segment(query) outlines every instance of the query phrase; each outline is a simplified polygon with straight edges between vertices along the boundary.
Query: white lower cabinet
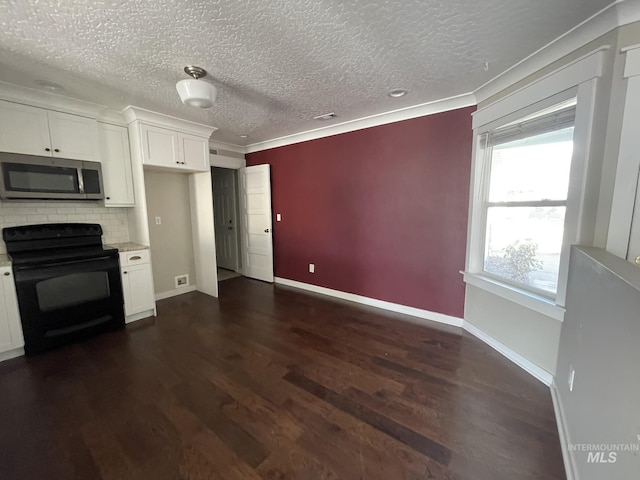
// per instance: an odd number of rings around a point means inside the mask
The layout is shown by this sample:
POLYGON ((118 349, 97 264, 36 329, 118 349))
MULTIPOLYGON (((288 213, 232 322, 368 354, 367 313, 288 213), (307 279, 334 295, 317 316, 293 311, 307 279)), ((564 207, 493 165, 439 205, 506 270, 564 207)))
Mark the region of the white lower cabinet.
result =
POLYGON ((153 280, 150 262, 149 250, 136 250, 138 251, 124 252, 120 252, 120 266, 125 308, 125 320, 127 323, 154 315, 155 315, 155 298, 153 280))
POLYGON ((24 346, 24 342, 14 281, 13 273, 11 267, 0 267, 0 297, 3 303, 0 307, 0 360, 10 358, 24 353, 20 349, 24 346))

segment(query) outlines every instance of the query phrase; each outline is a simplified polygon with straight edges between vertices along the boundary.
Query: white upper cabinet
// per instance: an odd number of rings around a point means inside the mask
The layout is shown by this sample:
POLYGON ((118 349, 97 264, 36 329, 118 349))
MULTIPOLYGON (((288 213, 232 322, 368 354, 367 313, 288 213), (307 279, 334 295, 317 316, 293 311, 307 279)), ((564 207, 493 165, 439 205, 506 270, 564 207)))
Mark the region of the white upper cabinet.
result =
POLYGON ((98 137, 98 128, 97 121, 94 119, 58 112, 50 111, 47 113, 48 119, 50 136, 53 152, 53 156, 58 157, 72 159, 94 161, 100 162, 100 151, 98 137))
POLYGON ((207 171, 209 167, 208 148, 208 138, 183 133, 155 126, 140 123, 140 132, 142 145, 143 165, 162 167, 190 171, 207 171))
POLYGON ((47 110, 4 101, 0 101, 0 151, 31 155, 38 155, 51 156, 51 146, 48 123, 47 110))
POLYGON ((0 151, 23 154, 58 157, 63 158, 93 161, 100 161, 100 154, 97 123, 95 119, 88 118, 4 101, 0 101, 0 151))
POLYGON ((105 195, 105 206, 112 207, 126 207, 135 205, 132 169, 127 128, 98 122, 98 128, 100 144, 104 191, 105 195))
POLYGON ((132 161, 134 166, 141 164, 145 166, 156 167, 186 172, 208 172, 210 167, 209 156, 209 138, 216 128, 164 115, 136 107, 130 106, 123 110, 123 115, 129 126, 129 136, 132 146, 132 161))
POLYGON ((190 135, 179 133, 179 142, 183 165, 187 166, 190 170, 207 171, 209 168, 209 152, 208 139, 194 135, 190 135))
POLYGON ((178 167, 180 163, 178 133, 174 131, 149 125, 141 124, 140 129, 142 138, 143 158, 143 164, 148 165, 171 167, 178 167))

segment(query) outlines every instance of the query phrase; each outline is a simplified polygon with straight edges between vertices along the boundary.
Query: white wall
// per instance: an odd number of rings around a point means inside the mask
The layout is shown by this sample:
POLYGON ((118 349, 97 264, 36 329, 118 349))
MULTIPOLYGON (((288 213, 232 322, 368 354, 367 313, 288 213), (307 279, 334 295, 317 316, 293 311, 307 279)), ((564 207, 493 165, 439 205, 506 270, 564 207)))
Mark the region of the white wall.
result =
MULTIPOLYGON (((563 414, 564 432, 570 444, 618 444, 639 446, 640 420, 638 409, 640 402, 640 378, 635 369, 640 363, 640 349, 637 344, 640 337, 640 270, 632 264, 601 249, 589 248, 573 248, 571 256, 570 283, 567 295, 567 312, 561 334, 556 383, 556 389, 563 414), (568 380, 570 368, 575 370, 573 391, 569 391, 568 380)), ((618 452, 614 461, 609 463, 609 450, 596 448, 604 452, 606 463, 589 462, 587 451, 570 450, 571 466, 575 478, 582 480, 621 479, 636 479, 640 473, 640 452, 618 452)))
MULTIPOLYGON (((0 202, 0 229, 15 226, 46 223, 62 223, 66 222, 77 223, 98 223, 102 225, 103 231, 103 243, 110 244, 130 241, 126 208, 106 208, 98 202, 0 202)), ((4 242, 0 242, 0 253, 6 253, 6 248, 4 242)))
POLYGON ((188 274, 191 285, 195 284, 196 278, 190 209, 190 199, 188 175, 183 173, 177 173, 145 170, 144 174, 148 216, 148 220, 155 293, 161 294, 175 290, 175 276, 188 274), (161 225, 156 224, 155 217, 161 217, 161 225))

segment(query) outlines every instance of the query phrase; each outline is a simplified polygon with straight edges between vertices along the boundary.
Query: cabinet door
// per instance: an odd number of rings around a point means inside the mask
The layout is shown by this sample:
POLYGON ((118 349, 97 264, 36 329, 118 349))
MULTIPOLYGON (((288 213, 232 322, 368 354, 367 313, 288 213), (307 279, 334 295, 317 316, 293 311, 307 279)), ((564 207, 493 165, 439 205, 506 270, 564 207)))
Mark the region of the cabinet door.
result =
POLYGON ((15 288, 12 271, 10 267, 0 268, 0 297, 3 301, 4 305, 0 305, 0 353, 17 348, 22 347, 24 343, 15 288))
POLYGON ((157 127, 141 124, 141 130, 143 153, 143 163, 147 165, 170 167, 174 168, 180 166, 178 139, 178 133, 173 131, 157 127))
POLYGON ((0 151, 32 155, 52 156, 49 134, 49 130, 46 110, 4 101, 0 101, 0 151))
POLYGON ((153 309, 155 304, 152 274, 149 263, 140 265, 122 267, 122 280, 125 305, 125 312, 127 316, 153 309))
POLYGON ((192 135, 184 134, 179 134, 180 146, 180 152, 184 166, 190 170, 197 171, 205 171, 209 170, 209 154, 208 139, 192 135))
POLYGON ((53 156, 63 158, 92 161, 100 162, 100 150, 99 145, 97 121, 89 118, 57 112, 47 111, 51 140, 51 144, 53 151, 53 156))
POLYGON ((98 124, 104 189, 105 195, 105 206, 134 206, 134 192, 131 161, 127 129, 123 127, 100 123, 98 124))

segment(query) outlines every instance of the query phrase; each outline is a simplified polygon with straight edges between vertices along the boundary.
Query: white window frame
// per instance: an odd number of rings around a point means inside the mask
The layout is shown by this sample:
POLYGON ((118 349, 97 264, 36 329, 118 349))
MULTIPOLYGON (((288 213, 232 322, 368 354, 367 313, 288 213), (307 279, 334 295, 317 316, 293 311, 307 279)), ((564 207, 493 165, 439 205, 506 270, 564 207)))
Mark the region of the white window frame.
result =
POLYGON ((604 47, 582 57, 526 86, 476 111, 473 118, 474 135, 466 265, 464 276, 465 282, 561 321, 563 321, 570 245, 582 243, 592 244, 595 225, 595 216, 585 214, 597 206, 598 187, 588 175, 588 166, 595 163, 590 157, 596 106, 596 88, 603 71, 604 54, 608 47, 604 47), (484 250, 486 226, 486 203, 488 196, 490 164, 491 159, 481 141, 484 133, 558 104, 572 98, 577 99, 573 140, 574 144, 565 217, 565 223, 556 297, 552 299, 523 286, 517 286, 484 273, 484 250))

